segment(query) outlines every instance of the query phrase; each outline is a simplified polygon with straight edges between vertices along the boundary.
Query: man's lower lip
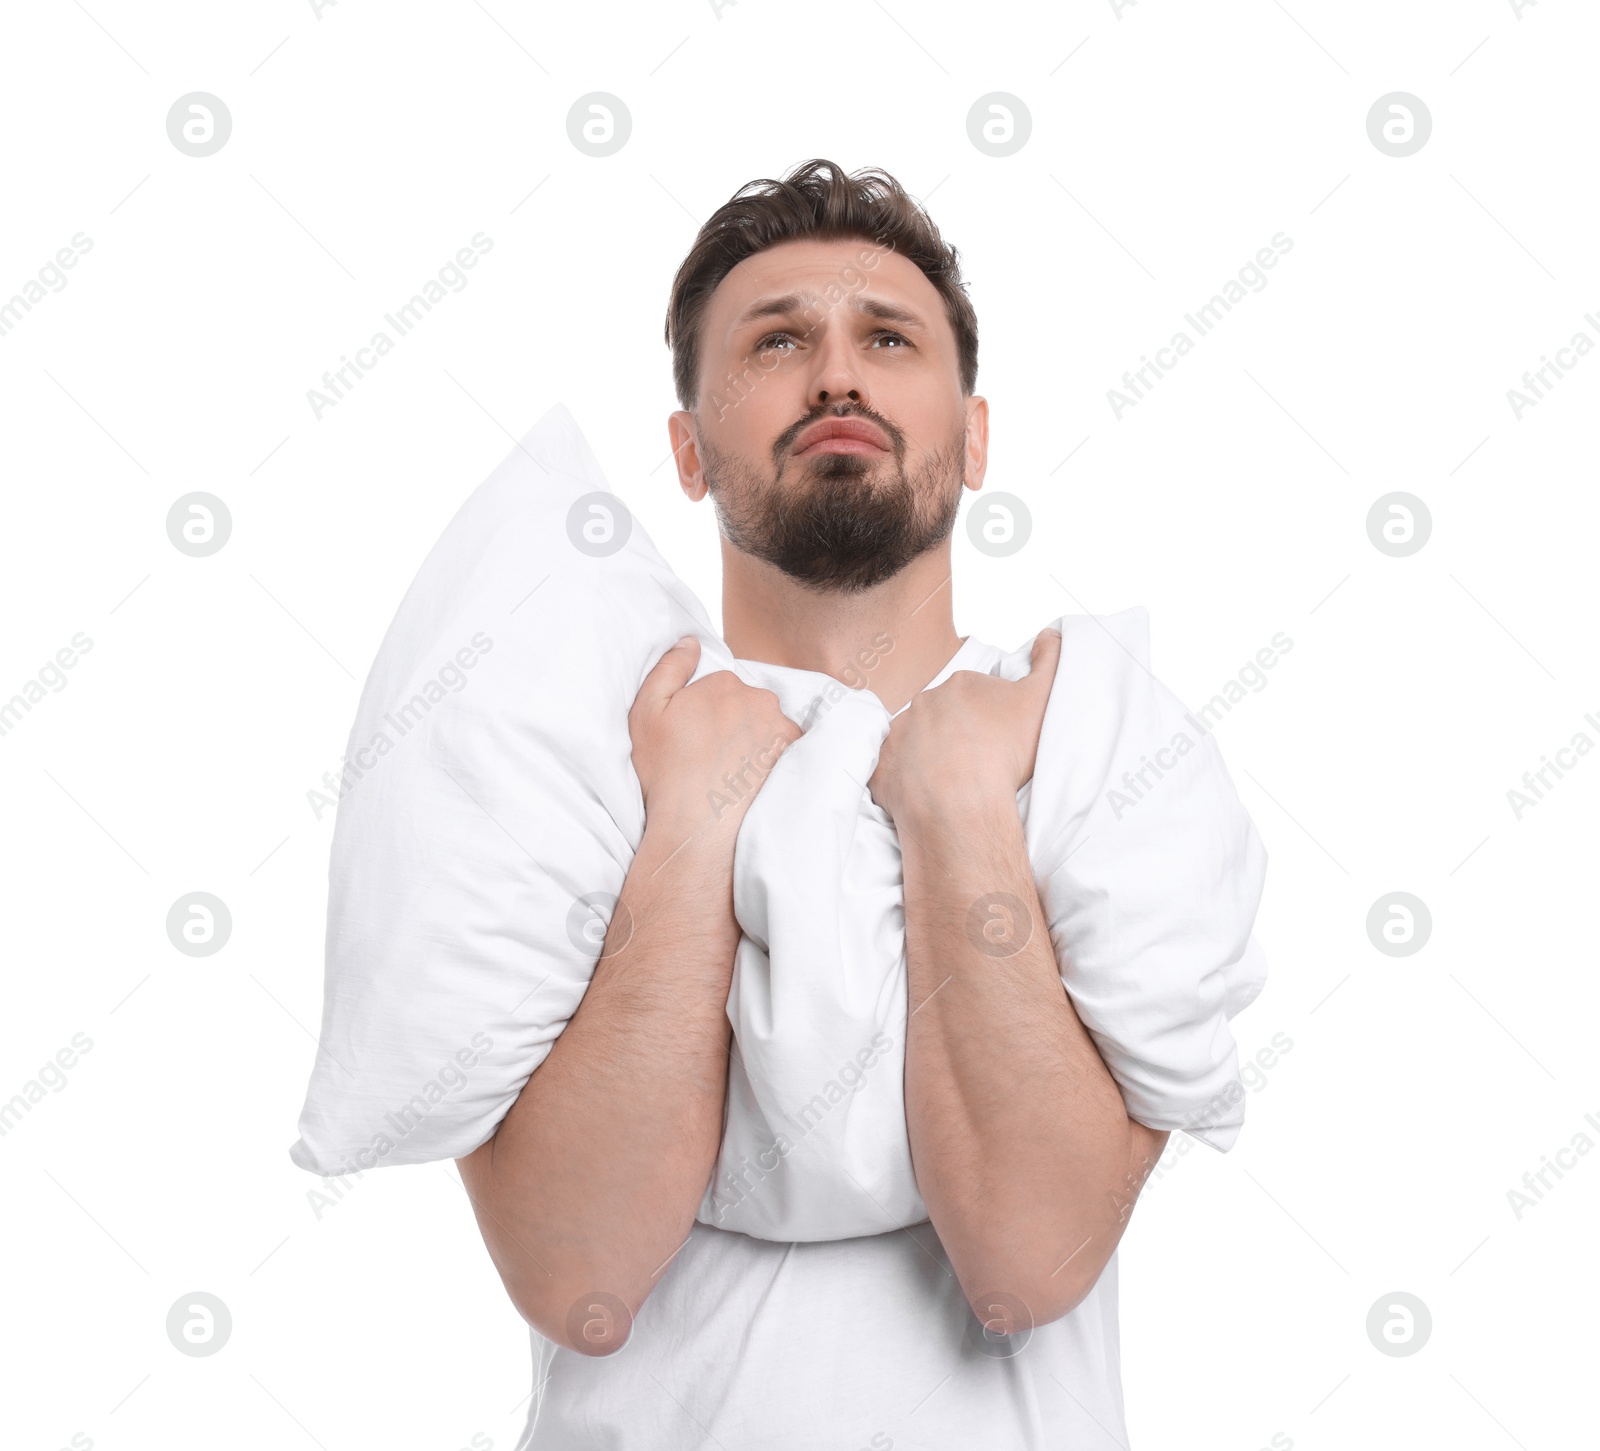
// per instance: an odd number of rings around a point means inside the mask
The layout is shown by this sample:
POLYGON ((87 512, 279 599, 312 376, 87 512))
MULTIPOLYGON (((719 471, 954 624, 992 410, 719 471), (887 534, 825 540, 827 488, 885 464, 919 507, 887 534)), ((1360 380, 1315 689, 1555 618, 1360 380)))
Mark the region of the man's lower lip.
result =
POLYGON ((885 452, 880 446, 861 439, 842 437, 835 437, 819 441, 799 451, 799 456, 833 452, 851 453, 885 452))

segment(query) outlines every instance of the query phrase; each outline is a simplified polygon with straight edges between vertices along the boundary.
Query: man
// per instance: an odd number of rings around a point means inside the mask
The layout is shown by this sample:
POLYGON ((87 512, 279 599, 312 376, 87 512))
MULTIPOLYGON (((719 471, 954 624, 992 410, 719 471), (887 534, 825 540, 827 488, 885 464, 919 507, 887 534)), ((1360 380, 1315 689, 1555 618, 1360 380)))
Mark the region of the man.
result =
POLYGON ((731 900, 735 842, 754 789, 715 812, 707 801, 740 762, 773 762, 800 733, 773 696, 722 670, 689 685, 700 651, 692 637, 667 652, 646 678, 628 717, 647 823, 612 920, 632 924, 626 954, 607 942, 580 1007, 489 1142, 458 1162, 489 1251, 517 1308, 539 1335, 528 1447, 922 1448, 1109 1447, 1123 1444, 1113 1251, 1166 1136, 1134 1121, 1063 988, 1025 847, 1016 794, 1030 778, 1061 637, 1044 632, 1019 682, 986 673, 1000 652, 954 630, 951 601, 951 532, 963 488, 981 489, 987 461, 987 402, 975 394, 977 331, 952 250, 892 177, 812 161, 781 181, 752 182, 707 222, 675 281, 667 329, 681 409, 668 419, 681 487, 692 502, 711 496, 721 531, 724 639, 736 657, 828 673, 859 687, 858 661, 873 661, 868 684, 894 716, 868 788, 901 840, 909 993, 904 1090, 910 1147, 929 1222, 895 1233, 827 1243, 774 1244, 696 1222, 721 1140, 731 1034, 726 1008, 739 930, 731 900), (974 899, 1003 891, 1028 905, 1036 927, 1002 971, 969 940, 963 921, 974 899))

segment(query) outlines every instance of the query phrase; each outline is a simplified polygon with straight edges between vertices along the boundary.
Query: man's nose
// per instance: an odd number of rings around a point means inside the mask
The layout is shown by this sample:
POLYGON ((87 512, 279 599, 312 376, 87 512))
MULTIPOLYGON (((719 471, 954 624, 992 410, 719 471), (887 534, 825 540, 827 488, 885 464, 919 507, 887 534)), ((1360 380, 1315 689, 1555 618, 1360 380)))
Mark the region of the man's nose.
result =
POLYGON ((858 357, 849 339, 838 329, 824 329, 815 350, 809 400, 815 406, 848 402, 861 406, 868 404, 865 382, 860 373, 858 357))

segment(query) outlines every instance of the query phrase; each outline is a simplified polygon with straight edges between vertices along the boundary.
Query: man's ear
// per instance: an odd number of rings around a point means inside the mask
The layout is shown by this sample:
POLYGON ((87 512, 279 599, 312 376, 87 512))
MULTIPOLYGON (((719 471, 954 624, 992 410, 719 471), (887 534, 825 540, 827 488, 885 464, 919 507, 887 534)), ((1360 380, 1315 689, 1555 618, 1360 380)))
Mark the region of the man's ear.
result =
POLYGON ((669 439, 681 489, 692 502, 699 502, 708 493, 698 449, 698 425, 694 413, 679 409, 668 416, 669 439))
POLYGON ((964 475, 964 486, 976 492, 982 488, 987 467, 988 425, 988 401, 978 394, 966 399, 966 416, 964 475))

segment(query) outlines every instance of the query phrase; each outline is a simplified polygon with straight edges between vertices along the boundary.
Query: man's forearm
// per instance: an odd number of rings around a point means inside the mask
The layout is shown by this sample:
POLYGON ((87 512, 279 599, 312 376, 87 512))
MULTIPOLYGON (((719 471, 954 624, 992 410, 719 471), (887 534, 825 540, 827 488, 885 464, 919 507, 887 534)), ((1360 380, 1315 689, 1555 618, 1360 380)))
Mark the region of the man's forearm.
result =
POLYGON ((1001 1295, 1021 1301, 1033 1324, 1055 1319, 1075 1306, 1096 1282, 1123 1231, 1131 1204, 1167 1137, 1129 1120, 1119 1091, 1063 988, 1013 801, 929 809, 898 824, 903 855, 909 990, 905 1092, 910 1144, 921 1194, 968 1299, 985 1319, 1001 1295))
POLYGON ((491 1139, 460 1165, 492 1257, 518 1310, 546 1337, 593 1354, 617 1348, 628 1326, 607 1323, 609 1296, 621 1302, 630 1320, 687 1236, 712 1173, 721 1138, 730 1034, 726 1005, 738 930, 732 912, 731 867, 716 844, 662 847, 647 832, 626 878, 593 979, 575 1013, 491 1139))

